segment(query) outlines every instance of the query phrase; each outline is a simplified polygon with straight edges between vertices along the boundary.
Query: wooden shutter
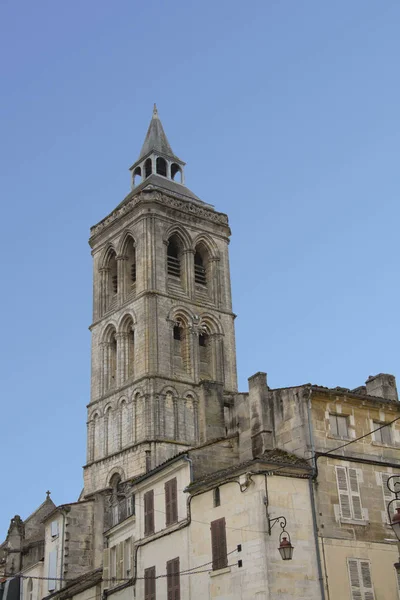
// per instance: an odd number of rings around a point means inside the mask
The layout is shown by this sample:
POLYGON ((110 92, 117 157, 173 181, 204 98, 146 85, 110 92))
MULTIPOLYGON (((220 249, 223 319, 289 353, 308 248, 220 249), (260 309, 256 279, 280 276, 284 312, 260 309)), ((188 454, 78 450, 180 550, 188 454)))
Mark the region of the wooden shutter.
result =
POLYGON ((123 579, 125 577, 124 566, 124 542, 121 542, 117 544, 116 551, 116 579, 119 580, 123 579))
POLYGON ((48 591, 52 591, 56 589, 57 564, 57 549, 53 549, 49 554, 48 575, 48 591))
POLYGON ((351 593, 351 600, 363 600, 360 579, 359 574, 358 563, 357 559, 348 559, 348 567, 350 583, 351 593))
POLYGON ((144 579, 145 577, 144 584, 145 589, 144 592, 144 600, 156 600, 156 571, 155 566, 148 568, 144 570, 144 579))
POLYGON ((107 589, 110 585, 110 549, 105 549, 103 552, 103 589, 107 589))
MULTIPOLYGON (((395 498, 395 494, 389 490, 387 486, 387 482, 389 478, 393 475, 389 473, 381 473, 381 477, 383 496, 386 515, 387 520, 387 507, 389 502, 391 502, 395 498)), ((400 507, 400 501, 392 503, 390 510, 393 518, 393 514, 396 508, 400 507)), ((393 487, 393 481, 395 482, 398 480, 400 483, 400 476, 396 480, 392 480, 392 487, 400 490, 400 486, 393 487)))
POLYGON ((227 556, 226 535, 226 531, 225 518, 222 518, 211 522, 211 533, 212 555, 212 562, 213 570, 217 570, 223 568, 227 566, 227 556))
POLYGON ((170 480, 165 483, 165 494, 166 522, 166 526, 170 525, 177 522, 178 518, 177 501, 177 481, 175 477, 174 479, 170 480))
POLYGON ((167 600, 180 600, 180 576, 179 572, 180 568, 180 562, 178 557, 167 562, 166 566, 167 574, 167 600))
POLYGON ((144 494, 144 531, 145 535, 149 535, 154 533, 154 491, 150 490, 144 494))
POLYGON ((371 577, 370 569, 370 565, 369 561, 360 560, 359 565, 361 573, 361 577, 363 588, 364 600, 374 600, 374 594, 371 577))
POLYGON ((363 519, 363 514, 360 495, 357 469, 352 468, 348 468, 349 488, 350 488, 353 514, 354 519, 361 520, 363 519))
POLYGON ((352 600, 375 600, 370 571, 370 562, 366 560, 356 559, 348 559, 348 566, 352 600))
POLYGON ((340 507, 341 516, 344 518, 351 518, 352 516, 350 501, 350 497, 347 478, 346 468, 337 466, 336 471, 337 483, 340 507))

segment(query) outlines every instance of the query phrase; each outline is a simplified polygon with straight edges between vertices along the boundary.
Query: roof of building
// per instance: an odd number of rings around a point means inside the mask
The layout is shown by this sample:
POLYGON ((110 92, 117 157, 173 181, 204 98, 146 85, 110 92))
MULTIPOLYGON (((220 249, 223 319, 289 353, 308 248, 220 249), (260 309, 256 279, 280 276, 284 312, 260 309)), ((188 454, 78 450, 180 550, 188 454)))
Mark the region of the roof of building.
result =
POLYGON ((159 117, 156 105, 154 103, 153 113, 152 117, 144 142, 137 162, 152 152, 156 152, 175 158, 180 162, 182 162, 173 152, 159 117))
POLYGON ((205 204, 202 200, 195 195, 191 190, 184 185, 180 183, 157 174, 151 174, 135 188, 129 196, 130 198, 147 188, 156 188, 182 196, 188 200, 194 201, 198 203, 205 204))
POLYGON ((259 456, 251 460, 236 464, 229 467, 203 476, 192 482, 188 487, 189 491, 195 487, 229 478, 239 471, 247 470, 258 463, 264 463, 272 466, 277 464, 282 475, 286 475, 283 467, 290 469, 296 469, 304 471, 311 472, 312 468, 309 461, 296 455, 277 448, 274 448, 265 452, 259 456))

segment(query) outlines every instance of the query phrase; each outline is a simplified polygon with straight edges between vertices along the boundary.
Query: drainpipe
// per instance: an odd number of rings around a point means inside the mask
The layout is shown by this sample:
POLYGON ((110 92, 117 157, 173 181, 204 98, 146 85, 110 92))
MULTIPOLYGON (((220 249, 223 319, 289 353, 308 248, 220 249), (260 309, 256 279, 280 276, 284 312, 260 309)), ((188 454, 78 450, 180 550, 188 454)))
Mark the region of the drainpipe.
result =
POLYGON ((313 483, 317 473, 315 457, 315 447, 311 421, 311 404, 312 388, 310 387, 307 405, 308 426, 309 430, 309 437, 312 455, 312 466, 313 472, 311 477, 309 477, 309 489, 311 505, 313 526, 317 563, 318 577, 321 593, 321 599, 326 600, 324 583, 322 567, 320 550, 319 546, 318 531, 317 518, 315 500, 314 486, 313 483))

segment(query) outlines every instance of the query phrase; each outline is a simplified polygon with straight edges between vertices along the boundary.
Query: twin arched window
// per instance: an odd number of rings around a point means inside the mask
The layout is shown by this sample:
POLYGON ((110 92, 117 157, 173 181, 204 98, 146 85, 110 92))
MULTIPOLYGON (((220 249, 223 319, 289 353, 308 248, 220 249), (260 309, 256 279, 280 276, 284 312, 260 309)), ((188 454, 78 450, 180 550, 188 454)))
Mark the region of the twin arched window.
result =
MULTIPOLYGON (((193 263, 194 281, 200 290, 206 290, 208 282, 210 278, 210 268, 209 251, 203 243, 200 243, 196 246, 193 258, 193 263)), ((168 241, 167 250, 167 275, 177 282, 177 280, 181 281, 183 273, 182 256, 183 258, 183 245, 178 235, 173 234, 168 241)))
POLYGON ((135 335, 132 318, 129 316, 122 321, 121 330, 118 335, 114 327, 108 328, 105 334, 103 342, 103 358, 102 362, 103 382, 103 391, 105 392, 114 388, 120 383, 122 383, 130 378, 134 376, 135 356, 135 335))
POLYGON ((118 260, 114 249, 110 248, 107 253, 103 265, 103 277, 101 281, 101 292, 100 311, 102 315, 116 305, 118 296, 124 299, 135 291, 135 287, 137 274, 136 263, 136 246, 133 238, 128 235, 123 246, 122 253, 118 260))

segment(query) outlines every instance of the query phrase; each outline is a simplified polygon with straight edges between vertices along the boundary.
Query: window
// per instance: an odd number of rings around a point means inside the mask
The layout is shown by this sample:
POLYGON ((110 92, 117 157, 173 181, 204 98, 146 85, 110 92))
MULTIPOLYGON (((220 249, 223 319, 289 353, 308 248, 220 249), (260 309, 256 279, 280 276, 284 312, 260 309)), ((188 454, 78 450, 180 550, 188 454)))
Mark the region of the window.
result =
POLYGON ((169 276, 180 278, 180 258, 181 250, 179 242, 176 236, 172 236, 168 242, 167 251, 167 271, 169 276))
MULTIPOLYGON (((391 427, 388 425, 379 430, 374 433, 375 442, 377 442, 384 445, 392 445, 391 427)), ((374 421, 374 429, 375 429, 383 425, 383 423, 374 421)))
POLYGON ((353 559, 348 558, 348 568, 351 593, 351 600, 375 600, 371 577, 370 566, 369 560, 353 559))
POLYGON ((145 161, 144 168, 145 174, 145 178, 149 177, 152 173, 152 162, 151 158, 149 158, 145 161))
POLYGON ((224 568, 227 566, 227 554, 226 533, 225 518, 221 518, 211 522, 211 534, 212 556, 212 566, 213 570, 216 570, 224 568))
POLYGON ((159 156, 156 160, 156 170, 157 174, 161 175, 165 177, 167 176, 167 164, 164 158, 160 157, 159 156))
POLYGON ((345 416, 331 414, 329 415, 330 425, 330 433, 335 436, 343 438, 349 438, 348 427, 348 418, 345 416))
POLYGON ((144 531, 145 535, 150 535, 154 533, 154 491, 150 490, 144 494, 144 531))
MULTIPOLYGON (((388 488, 387 483, 388 479, 393 475, 389 473, 380 473, 381 480, 385 513, 386 513, 385 520, 389 522, 387 514, 387 508, 389 503, 395 498, 395 494, 388 488)), ((391 485, 392 489, 400 490, 400 475, 398 478, 391 480, 391 485)), ((400 508, 400 500, 397 502, 393 502, 390 508, 392 518, 396 508, 400 508)))
POLYGON ((213 501, 214 507, 216 507, 220 506, 220 488, 218 487, 213 490, 213 501))
POLYGON ((182 181, 182 172, 179 166, 175 163, 174 162, 171 166, 171 178, 174 180, 178 180, 179 183, 183 182, 182 181))
POLYGON ((58 521, 56 520, 51 522, 51 535, 53 539, 59 535, 58 526, 58 521))
POLYGON ((337 465, 336 470, 337 483, 341 517, 345 519, 363 520, 363 515, 359 487, 359 479, 358 470, 354 468, 338 467, 337 465))
POLYGON ((56 588, 57 566, 57 549, 53 549, 49 554, 48 573, 48 591, 54 591, 56 588))
POLYGON ((166 518, 166 527, 178 521, 177 491, 177 481, 175 477, 174 479, 170 480, 165 483, 165 496, 166 518))
POLYGON ((155 566, 148 568, 144 570, 144 585, 145 589, 144 594, 144 600, 156 600, 156 571, 155 566))
POLYGON ((132 549, 131 538, 128 539, 124 541, 124 552, 123 563, 124 567, 123 572, 123 577, 125 578, 129 578, 131 574, 131 557, 132 549))
POLYGON ((207 281, 206 274, 206 270, 202 254, 198 251, 196 251, 194 257, 194 269, 195 283, 203 285, 206 285, 207 281))
POLYGON ((180 563, 179 558, 175 558, 167 562, 166 566, 167 576, 167 586, 168 600, 180 600, 180 575, 179 577, 180 563))

